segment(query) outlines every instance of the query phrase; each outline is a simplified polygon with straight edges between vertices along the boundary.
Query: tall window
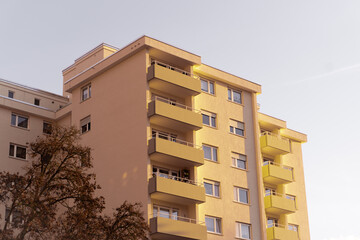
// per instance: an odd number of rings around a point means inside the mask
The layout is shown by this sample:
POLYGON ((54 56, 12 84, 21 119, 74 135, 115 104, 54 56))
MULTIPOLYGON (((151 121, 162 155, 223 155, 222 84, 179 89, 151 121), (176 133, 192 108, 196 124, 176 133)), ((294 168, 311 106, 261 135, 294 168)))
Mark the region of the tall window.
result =
POLYGON ((251 225, 244 223, 236 222, 236 236, 237 238, 246 239, 251 239, 251 225))
POLYGON ((207 80, 201 79, 201 90, 208 93, 213 94, 214 94, 214 83, 207 80))
POLYGON ((205 222, 207 229, 208 232, 216 233, 221 234, 221 218, 213 217, 209 216, 205 216, 205 222))
POLYGON ((244 123, 242 122, 230 119, 230 133, 232 133, 240 136, 244 136, 245 131, 244 130, 244 123))
POLYGON ((35 98, 34 101, 34 105, 39 106, 40 106, 40 99, 35 98))
POLYGON ((28 128, 28 117, 18 115, 13 113, 12 115, 11 113, 11 125, 14 126, 20 127, 23 128, 28 128))
POLYGON ((248 204, 249 202, 248 190, 243 188, 238 187, 234 187, 234 200, 237 202, 248 204))
POLYGON ((217 148, 215 147, 210 146, 206 145, 203 145, 204 157, 205 159, 210 160, 215 162, 219 161, 217 159, 217 148))
POLYGON ((10 98, 14 98, 14 92, 9 90, 8 93, 8 97, 10 98))
POLYGON ((204 111, 202 111, 203 124, 208 126, 215 127, 216 127, 216 114, 204 111))
POLYGON ((85 118, 80 121, 81 131, 81 133, 83 133, 87 132, 91 130, 91 121, 90 116, 89 116, 85 118))
POLYGON ((242 102, 241 91, 234 90, 229 88, 228 91, 228 100, 232 101, 233 102, 241 104, 242 102))
POLYGON ((26 161, 26 147, 11 143, 10 142, 9 149, 9 156, 12 157, 18 158, 21 159, 25 159, 26 161))
POLYGON ((52 124, 48 122, 45 122, 44 120, 43 125, 43 133, 47 134, 51 134, 52 128, 52 124))
POLYGON ((246 156, 244 155, 232 152, 231 154, 232 156, 232 166, 233 166, 237 168, 245 170, 247 169, 247 165, 246 156))
POLYGON ((220 183, 215 181, 208 180, 204 180, 204 184, 206 195, 212 196, 219 197, 219 191, 220 183))
POLYGON ((91 97, 91 85, 87 85, 87 86, 81 89, 81 95, 82 93, 81 97, 82 102, 83 101, 91 97))

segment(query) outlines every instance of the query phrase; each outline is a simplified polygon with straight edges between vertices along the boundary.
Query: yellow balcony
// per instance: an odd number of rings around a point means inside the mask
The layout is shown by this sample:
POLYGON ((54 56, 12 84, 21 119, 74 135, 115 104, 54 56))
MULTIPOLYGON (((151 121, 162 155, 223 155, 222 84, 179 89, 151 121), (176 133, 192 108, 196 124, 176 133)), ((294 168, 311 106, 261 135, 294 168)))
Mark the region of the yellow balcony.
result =
POLYGON ((299 239, 298 234, 298 232, 286 229, 285 227, 276 226, 272 226, 274 227, 267 228, 267 239, 270 240, 297 240, 299 239))
POLYGON ((169 137, 163 136, 157 132, 149 141, 148 146, 148 151, 151 160, 152 160, 182 168, 187 167, 199 166, 204 164, 204 154, 202 148, 198 147, 191 143, 177 139, 172 139, 169 137))
POLYGON ((275 193, 273 193, 266 196, 264 201, 265 203, 265 207, 266 213, 271 214, 277 215, 294 213, 296 211, 295 200, 296 199, 290 199, 283 195, 275 193))
POLYGON ((293 169, 290 167, 278 164, 272 163, 274 162, 265 162, 263 168, 262 166, 263 181, 266 183, 277 185, 282 184, 293 182, 294 178, 293 177, 293 169))
POLYGON ((269 132, 263 132, 260 138, 260 144, 262 152, 269 155, 273 156, 281 154, 285 154, 290 153, 290 144, 289 139, 284 138, 279 135, 274 134, 269 132))
POLYGON ((161 63, 157 62, 153 62, 153 63, 148 69, 148 73, 147 78, 149 82, 149 87, 155 89, 168 93, 172 95, 180 97, 193 96, 197 95, 201 93, 201 83, 199 78, 195 78, 189 73, 183 70, 161 63))
POLYGON ((187 106, 177 103, 171 101, 160 97, 155 97, 153 101, 148 104, 148 116, 150 119, 150 123, 172 129, 181 130, 197 130, 202 128, 202 117, 200 111, 195 110, 187 106))
POLYGON ((205 188, 190 180, 176 177, 168 176, 164 177, 155 175, 154 177, 149 180, 149 184, 148 189, 152 199, 155 199, 170 202, 181 204, 197 204, 205 202, 205 188))
POLYGON ((150 219, 150 231, 151 239, 156 240, 206 240, 207 238, 206 226, 202 224, 198 224, 195 220, 184 218, 178 218, 177 220, 168 218, 159 217, 155 217, 150 219))

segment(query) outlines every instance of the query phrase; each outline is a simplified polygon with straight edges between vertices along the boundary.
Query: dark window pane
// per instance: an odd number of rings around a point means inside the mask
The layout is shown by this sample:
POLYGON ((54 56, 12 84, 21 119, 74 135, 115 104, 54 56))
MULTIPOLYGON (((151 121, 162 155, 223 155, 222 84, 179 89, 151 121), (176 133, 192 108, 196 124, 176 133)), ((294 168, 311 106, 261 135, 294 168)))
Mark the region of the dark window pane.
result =
POLYGON ((230 126, 230 132, 233 133, 234 133, 234 127, 232 126, 230 126))
POLYGON ((36 99, 35 97, 34 101, 34 105, 35 105, 39 106, 40 104, 40 99, 36 99))
POLYGON ((211 195, 213 195, 213 185, 205 182, 204 185, 206 193, 206 194, 211 195))
POLYGON ((248 203, 248 200, 247 191, 242 189, 239 189, 239 194, 240 202, 244 203, 248 203))
POLYGON ((242 169, 246 169, 246 162, 242 160, 238 159, 237 162, 237 167, 242 169))
POLYGON ((28 118, 23 117, 19 116, 18 117, 18 122, 17 126, 25 128, 29 127, 28 126, 28 118))
POLYGON ((216 221, 216 233, 221 233, 221 219, 217 218, 216 221))
POLYGON ((205 217, 205 222, 207 229, 207 231, 211 232, 215 232, 214 220, 213 218, 205 217))
POLYGON ((88 125, 88 131, 92 130, 91 129, 91 122, 89 122, 88 125))
POLYGON ((26 148, 18 146, 16 148, 16 156, 17 158, 26 159, 26 148))
POLYGON ((209 84, 210 86, 210 93, 213 94, 214 94, 214 84, 210 82, 209 84))
POLYGON ((83 133, 87 131, 87 126, 85 125, 83 125, 81 129, 82 134, 83 133))
POLYGON ((10 91, 8 93, 8 97, 11 98, 15 97, 14 96, 14 92, 10 91))
POLYGON ((210 125, 210 117, 208 115, 202 114, 203 120, 203 124, 210 125))
POLYGON ((244 131, 242 129, 236 128, 235 129, 235 134, 242 136, 244 135, 244 131))
POLYGON ((51 134, 52 125, 50 123, 44 122, 43 125, 43 133, 50 134, 51 134))
POLYGON ((201 90, 202 90, 206 92, 210 91, 208 89, 208 82, 203 80, 201 80, 201 90))
POLYGON ((242 235, 241 237, 246 239, 250 239, 250 226, 246 224, 241 224, 241 235, 242 235))
POLYGON ((10 144, 9 152, 9 156, 15 156, 14 151, 14 145, 12 144, 10 144))
POLYGON ((215 183, 214 188, 215 192, 214 196, 220 197, 219 196, 219 185, 216 185, 215 183))
POLYGON ((233 91, 233 101, 239 103, 241 103, 241 94, 238 92, 233 91))
POLYGON ((216 127, 216 118, 215 117, 211 117, 211 126, 216 127))
POLYGON ((11 124, 12 126, 16 126, 16 117, 17 119, 16 115, 12 114, 11 117, 11 124))
POLYGON ((205 159, 207 159, 211 160, 211 148, 207 146, 203 146, 204 156, 205 159))
POLYGON ((228 90, 228 100, 232 100, 231 94, 231 90, 229 88, 228 90))
POLYGON ((212 158, 213 156, 213 161, 217 161, 217 149, 215 148, 213 148, 213 154, 212 158))

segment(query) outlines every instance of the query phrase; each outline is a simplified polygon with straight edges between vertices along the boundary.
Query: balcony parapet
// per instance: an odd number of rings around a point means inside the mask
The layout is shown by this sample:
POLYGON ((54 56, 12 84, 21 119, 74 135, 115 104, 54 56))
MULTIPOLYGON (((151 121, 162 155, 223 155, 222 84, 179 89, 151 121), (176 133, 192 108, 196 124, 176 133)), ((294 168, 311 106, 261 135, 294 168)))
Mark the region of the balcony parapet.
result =
POLYGON ((296 231, 290 230, 284 225, 279 224, 275 223, 277 224, 272 224, 267 226, 267 239, 270 240, 290 240, 288 239, 294 240, 298 240, 299 238, 298 232, 296 231))
POLYGON ((284 165, 270 161, 265 161, 263 164, 262 170, 264 182, 276 185, 289 183, 294 181, 293 168, 289 166, 284 165))
POLYGON ((272 156, 290 153, 290 140, 281 136, 280 135, 265 131, 261 133, 260 139, 260 143, 261 149, 263 153, 268 154, 272 156))
POLYGON ((287 195, 274 192, 266 192, 264 201, 265 203, 265 209, 267 213, 277 215, 294 213, 296 210, 296 203, 294 198, 290 196, 287 195))

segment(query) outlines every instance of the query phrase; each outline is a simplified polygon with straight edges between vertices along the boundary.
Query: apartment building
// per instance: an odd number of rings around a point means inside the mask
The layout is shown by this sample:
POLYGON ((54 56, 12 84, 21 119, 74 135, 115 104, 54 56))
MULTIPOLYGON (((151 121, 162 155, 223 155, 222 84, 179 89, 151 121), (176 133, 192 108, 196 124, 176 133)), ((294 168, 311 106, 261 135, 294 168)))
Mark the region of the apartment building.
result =
MULTIPOLYGON (((0 147, 3 160, 0 164, 1 170, 17 171, 29 161, 26 155, 26 143, 47 131, 49 124, 76 125, 82 132, 82 143, 93 148, 94 168, 98 182, 102 187, 100 194, 106 198, 108 212, 125 201, 142 202, 144 214, 148 217, 152 239, 192 239, 196 240, 237 239, 275 240, 310 239, 304 179, 301 144, 307 141, 306 135, 287 128, 286 122, 259 112, 256 95, 261 93, 261 86, 245 79, 238 77, 202 63, 201 57, 157 40, 144 36, 121 49, 105 44, 101 44, 79 58, 70 66, 63 71, 63 97, 0 79, 0 119, 1 129, 0 147)), ((6 212, 4 205, 0 211, 6 212)))

